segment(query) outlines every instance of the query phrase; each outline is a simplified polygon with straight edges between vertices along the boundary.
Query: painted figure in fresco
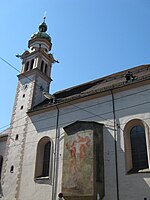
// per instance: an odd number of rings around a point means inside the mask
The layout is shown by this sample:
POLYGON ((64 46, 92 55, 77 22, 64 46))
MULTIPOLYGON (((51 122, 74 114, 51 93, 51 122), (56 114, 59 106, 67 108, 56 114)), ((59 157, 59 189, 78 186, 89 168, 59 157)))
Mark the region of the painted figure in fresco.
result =
POLYGON ((66 145, 66 149, 70 152, 70 156, 73 158, 76 158, 76 149, 75 145, 76 141, 73 141, 73 142, 70 146, 67 142, 66 145))
POLYGON ((90 147, 90 138, 88 137, 89 136, 83 137, 78 134, 77 135, 77 140, 75 140, 71 143, 69 145, 69 142, 66 143, 66 148, 69 152, 70 153, 70 157, 74 160, 74 164, 75 164, 77 156, 78 151, 79 152, 80 158, 80 160, 83 160, 85 158, 87 149, 90 147))
POLYGON ((88 136, 84 137, 81 137, 78 133, 77 136, 78 140, 77 140, 79 144, 80 156, 80 161, 84 160, 86 157, 87 148, 91 147, 90 146, 90 138, 88 136))
POLYGON ((70 145, 68 141, 66 144, 66 146, 65 144, 67 151, 68 149, 69 155, 68 172, 72 178, 69 179, 68 184, 69 188, 75 188, 77 185, 77 177, 76 179, 77 171, 77 167, 76 152, 76 147, 75 145, 76 141, 73 141, 70 145))
MULTIPOLYGON (((70 177, 70 178, 67 182, 67 188, 73 189, 74 188, 76 190, 81 190, 82 186, 81 185, 81 180, 83 175, 82 171, 85 163, 84 164, 84 160, 88 157, 88 153, 87 153, 90 147, 91 143, 90 137, 86 136, 82 136, 78 134, 77 133, 76 137, 72 138, 72 140, 70 140, 65 144, 66 150, 67 150, 69 154, 68 155, 68 170, 67 170, 70 177)), ((87 168, 87 165, 86 166, 87 168)))

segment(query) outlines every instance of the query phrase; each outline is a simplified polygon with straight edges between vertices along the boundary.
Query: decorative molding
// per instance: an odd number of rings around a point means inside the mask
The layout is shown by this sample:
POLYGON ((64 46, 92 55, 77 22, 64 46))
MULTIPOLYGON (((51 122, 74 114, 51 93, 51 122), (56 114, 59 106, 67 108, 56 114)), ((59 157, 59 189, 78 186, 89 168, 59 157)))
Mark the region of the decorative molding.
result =
POLYGON ((8 158, 9 152, 10 142, 12 131, 11 132, 12 128, 12 125, 14 122, 16 111, 17 104, 19 93, 20 84, 18 81, 18 85, 16 91, 15 101, 13 109, 11 121, 10 126, 10 133, 7 139, 6 148, 4 159, 3 164, 2 178, 1 182, 3 186, 4 184, 5 175, 6 171, 8 158))
MULTIPOLYGON (((25 148, 25 144, 27 135, 27 132, 28 118, 29 120, 28 116, 26 116, 25 121, 25 123, 23 131, 23 135, 21 143, 20 158, 18 172, 16 184, 16 192, 15 196, 16 200, 19 200, 20 187, 21 183, 22 171, 23 161, 25 148)), ((33 92, 35 83, 33 81, 32 84, 31 88, 28 102, 27 107, 30 108, 32 103, 33 92)))

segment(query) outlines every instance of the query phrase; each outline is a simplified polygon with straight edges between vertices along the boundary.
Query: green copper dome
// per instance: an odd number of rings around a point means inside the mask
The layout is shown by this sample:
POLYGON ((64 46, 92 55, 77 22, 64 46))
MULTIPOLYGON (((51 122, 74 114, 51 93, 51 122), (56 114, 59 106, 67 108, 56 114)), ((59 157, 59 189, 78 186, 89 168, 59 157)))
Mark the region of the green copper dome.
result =
POLYGON ((47 30, 47 26, 45 22, 45 21, 39 25, 39 31, 42 32, 46 32, 47 30))
POLYGON ((51 44, 51 39, 50 35, 46 33, 47 29, 47 26, 45 22, 45 18, 44 17, 44 22, 39 25, 39 31, 31 36, 31 40, 33 38, 42 38, 47 39, 51 44))

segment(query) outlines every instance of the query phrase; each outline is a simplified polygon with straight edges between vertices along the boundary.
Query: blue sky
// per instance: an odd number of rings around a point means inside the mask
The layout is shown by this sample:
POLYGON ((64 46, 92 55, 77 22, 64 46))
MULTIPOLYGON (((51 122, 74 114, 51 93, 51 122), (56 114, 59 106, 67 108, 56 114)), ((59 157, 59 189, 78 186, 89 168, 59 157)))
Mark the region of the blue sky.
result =
MULTIPOLYGON (((61 63, 53 65, 52 74, 53 81, 51 85, 51 93, 101 77, 126 69, 139 65, 150 63, 150 0, 41 0, 34 1, 28 0, 16 0, 10 1, 6 0, 1 2, 0 11, 0 57, 4 58, 20 71, 22 61, 14 56, 18 53, 22 53, 27 47, 27 43, 31 35, 38 30, 38 26, 43 20, 43 15, 46 10, 46 22, 48 26, 48 32, 52 39, 53 46, 51 51, 56 59, 61 63)), ((14 101, 17 83, 17 72, 11 68, 0 59, 0 127, 2 132, 2 127, 9 124, 14 101)))

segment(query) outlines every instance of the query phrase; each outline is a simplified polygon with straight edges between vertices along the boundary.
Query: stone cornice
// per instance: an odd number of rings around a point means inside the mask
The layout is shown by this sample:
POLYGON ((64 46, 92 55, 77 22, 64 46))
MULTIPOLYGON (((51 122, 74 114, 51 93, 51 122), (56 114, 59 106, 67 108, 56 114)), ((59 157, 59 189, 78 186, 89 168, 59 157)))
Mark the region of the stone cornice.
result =
POLYGON ((49 83, 53 80, 47 76, 43 73, 37 68, 36 68, 34 69, 33 69, 29 71, 27 71, 18 75, 17 76, 19 80, 23 78, 31 79, 28 77, 31 75, 39 74, 38 75, 40 76, 48 82, 49 82, 49 83))

